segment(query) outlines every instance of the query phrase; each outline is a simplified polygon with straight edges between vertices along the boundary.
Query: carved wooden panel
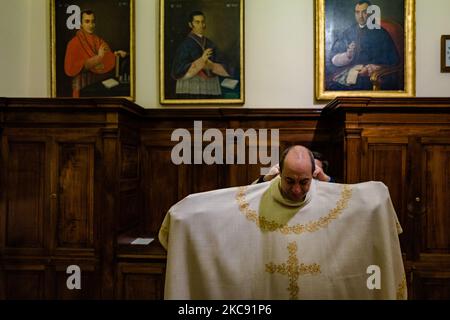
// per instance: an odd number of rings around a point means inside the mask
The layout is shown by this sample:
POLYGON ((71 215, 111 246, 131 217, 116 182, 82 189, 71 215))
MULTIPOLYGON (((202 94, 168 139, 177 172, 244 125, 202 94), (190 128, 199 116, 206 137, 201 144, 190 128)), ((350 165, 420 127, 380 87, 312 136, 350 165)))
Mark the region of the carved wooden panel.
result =
POLYGON ((183 169, 185 167, 172 164, 171 157, 171 148, 167 147, 162 147, 146 146, 144 150, 144 179, 143 183, 145 187, 144 189, 145 211, 148 217, 151 217, 151 221, 148 221, 150 229, 149 231, 153 233, 157 233, 166 214, 169 208, 188 194, 186 191, 186 184, 189 184, 187 175, 183 169))
POLYGON ((392 202, 398 217, 399 221, 405 232, 400 238, 402 249, 405 253, 407 245, 407 220, 406 199, 407 195, 405 191, 406 185, 407 165, 408 143, 408 139, 396 139, 371 138, 363 140, 364 144, 363 148, 365 151, 362 158, 361 171, 361 181, 382 181, 388 187, 392 202))
POLYGON ((246 168, 246 178, 245 183, 241 183, 240 185, 250 184, 252 183, 260 177, 261 173, 261 169, 262 167, 266 168, 270 167, 270 164, 264 165, 258 165, 252 164, 254 165, 247 165, 246 168))
POLYGON ((212 165, 203 164, 199 165, 192 165, 190 169, 192 170, 192 178, 189 187, 189 193, 194 193, 208 191, 223 188, 223 179, 224 171, 226 168, 225 166, 212 164, 212 165))
POLYGON ((431 253, 443 253, 450 254, 450 210, 449 206, 450 180, 450 139, 448 139, 446 144, 430 143, 424 144, 422 155, 423 174, 422 183, 423 206, 425 207, 425 216, 422 217, 422 252, 431 253))
POLYGON ((57 265, 55 273, 55 299, 62 300, 76 300, 95 299, 99 298, 100 291, 101 287, 99 274, 92 265, 87 265, 79 264, 75 260, 63 265, 57 265), (66 271, 67 267, 72 264, 79 265, 81 273, 80 282, 81 288, 79 289, 75 288, 69 289, 66 282, 71 274, 67 274, 66 271))
POLYGON ((94 236, 93 231, 93 210, 94 170, 94 144, 70 143, 60 143, 59 148, 58 184, 59 192, 58 210, 57 217, 57 243, 59 247, 76 248, 86 248, 93 247, 94 236))
POLYGON ((121 232, 131 228, 135 225, 140 221, 140 209, 138 201, 138 192, 136 188, 132 189, 126 190, 120 192, 120 210, 118 219, 117 224, 117 228, 118 232, 121 232))
POLYGON ((45 194, 46 156, 46 144, 43 142, 9 141, 7 153, 7 170, 6 195, 6 246, 18 248, 42 248, 44 245, 44 217, 46 210, 47 198, 45 194))
POLYGON ((138 147, 133 145, 126 144, 122 144, 121 151, 121 179, 135 179, 139 177, 138 175, 139 167, 139 162, 138 147))
POLYGON ((38 265, 22 265, 18 266, 6 266, 4 271, 5 285, 5 298, 13 300, 32 299, 32 300, 43 299, 46 297, 46 285, 49 281, 46 277, 46 271, 44 266, 38 265))
POLYGON ((413 296, 411 298, 423 300, 450 300, 450 272, 442 271, 425 271, 419 270, 413 272, 413 288, 412 286, 413 296))
POLYGON ((119 299, 131 300, 136 299, 145 299, 158 300, 163 299, 164 283, 164 276, 165 268, 164 264, 158 263, 119 263, 118 272, 118 289, 117 294, 119 299))
POLYGON ((345 140, 344 149, 346 153, 345 158, 343 172, 344 170, 344 179, 346 183, 356 183, 361 182, 361 151, 362 146, 361 145, 362 141, 361 136, 362 129, 358 128, 356 129, 353 128, 349 129, 345 129, 345 140))

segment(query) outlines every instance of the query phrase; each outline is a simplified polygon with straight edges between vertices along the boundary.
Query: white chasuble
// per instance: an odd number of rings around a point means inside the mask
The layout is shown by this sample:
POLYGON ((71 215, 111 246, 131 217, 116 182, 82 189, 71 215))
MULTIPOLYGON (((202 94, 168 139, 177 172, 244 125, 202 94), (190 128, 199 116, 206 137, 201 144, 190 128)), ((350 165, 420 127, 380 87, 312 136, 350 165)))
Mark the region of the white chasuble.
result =
POLYGON ((401 231, 387 188, 382 182, 371 182, 349 185, 313 181, 304 201, 300 203, 292 203, 282 199, 279 189, 280 178, 276 178, 270 182, 242 187, 235 187, 190 195, 173 206, 166 215, 159 233, 160 242, 167 250, 167 262, 165 292, 165 299, 406 299, 406 282, 398 235, 401 231))

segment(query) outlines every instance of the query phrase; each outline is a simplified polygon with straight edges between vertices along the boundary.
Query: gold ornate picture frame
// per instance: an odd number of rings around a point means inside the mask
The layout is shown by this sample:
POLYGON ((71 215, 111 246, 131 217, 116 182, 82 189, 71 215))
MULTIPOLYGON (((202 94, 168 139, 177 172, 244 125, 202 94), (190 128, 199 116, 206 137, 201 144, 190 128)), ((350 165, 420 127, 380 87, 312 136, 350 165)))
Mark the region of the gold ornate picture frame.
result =
POLYGON ((243 104, 245 100, 244 93, 244 0, 160 0, 160 103, 164 105, 184 105, 223 104, 243 104))
POLYGON ((415 95, 415 0, 374 0, 370 1, 346 0, 315 0, 315 94, 316 100, 330 100, 339 96, 356 97, 360 96, 379 97, 410 97, 415 95))
POLYGON ((51 96, 79 98, 88 97, 119 97, 135 101, 135 41, 134 0, 98 0, 94 1, 82 0, 50 0, 51 34, 51 96))

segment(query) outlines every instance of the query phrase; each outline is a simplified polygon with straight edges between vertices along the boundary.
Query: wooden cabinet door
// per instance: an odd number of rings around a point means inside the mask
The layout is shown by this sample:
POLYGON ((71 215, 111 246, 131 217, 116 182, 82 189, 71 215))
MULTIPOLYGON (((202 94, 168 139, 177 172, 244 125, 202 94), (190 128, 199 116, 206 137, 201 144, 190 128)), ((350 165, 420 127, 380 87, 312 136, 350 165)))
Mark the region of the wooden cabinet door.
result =
POLYGON ((381 181, 388 187, 392 201, 400 223, 404 231, 400 236, 402 252, 408 254, 412 249, 410 245, 411 231, 408 227, 411 223, 409 220, 407 209, 407 193, 409 177, 408 176, 408 138, 401 138, 364 137, 361 156, 361 181, 381 181))
POLYGON ((361 171, 361 181, 376 180, 382 181, 388 186, 392 200, 404 232, 400 237, 402 251, 406 254, 406 258, 412 266, 410 287, 411 298, 418 299, 441 299, 449 296, 450 242, 450 211, 447 204, 449 199, 450 185, 450 139, 448 135, 427 137, 415 135, 395 138, 367 137, 362 138, 361 171))
POLYGON ((71 249, 76 249, 79 256, 81 248, 92 254, 94 250, 94 193, 95 137, 91 137, 70 135, 70 138, 59 138, 58 134, 65 135, 54 131, 26 129, 26 130, 13 129, 4 131, 1 146, 1 155, 0 182, 2 191, 0 195, 0 246, 6 254, 21 255, 50 255, 60 248, 63 254, 71 254, 71 249))
POLYGON ((52 214, 55 238, 53 248, 57 254, 71 254, 75 251, 79 254, 93 255, 95 250, 94 241, 94 191, 95 139, 76 139, 72 140, 57 140, 54 145, 52 157, 53 176, 52 185, 52 214))
POLYGON ((421 209, 419 213, 420 226, 417 237, 421 241, 417 244, 416 255, 419 260, 434 260, 450 264, 450 207, 448 206, 450 190, 450 137, 445 137, 422 137, 420 140, 421 153, 417 156, 421 162, 421 173, 420 194, 417 199, 420 203, 421 209))
MULTIPOLYGON (((52 266, 57 256, 72 259, 87 257, 94 259, 95 255, 94 200, 94 174, 96 137, 83 134, 68 134, 68 130, 62 131, 47 129, 5 129, 1 138, 0 153, 0 247, 0 297, 21 299, 26 298, 38 299, 55 298, 54 280, 58 275, 52 266)), ((90 276, 89 283, 99 286, 94 276, 90 276)))
POLYGON ((7 256, 14 255, 41 255, 48 254, 49 246, 48 234, 50 233, 50 209, 49 205, 50 189, 49 179, 50 173, 49 151, 51 145, 49 136, 24 135, 12 130, 5 130, 1 142, 0 159, 0 248, 7 256))

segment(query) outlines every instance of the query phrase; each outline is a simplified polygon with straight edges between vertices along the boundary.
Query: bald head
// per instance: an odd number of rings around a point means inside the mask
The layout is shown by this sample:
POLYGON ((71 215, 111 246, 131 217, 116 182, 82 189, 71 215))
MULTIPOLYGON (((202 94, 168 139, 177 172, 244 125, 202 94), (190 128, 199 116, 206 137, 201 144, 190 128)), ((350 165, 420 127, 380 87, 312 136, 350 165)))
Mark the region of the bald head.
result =
POLYGON ((280 161, 280 172, 283 171, 286 159, 291 163, 297 164, 302 163, 302 165, 308 165, 302 162, 308 162, 311 166, 311 172, 314 172, 315 168, 314 156, 312 152, 307 148, 303 146, 299 145, 295 145, 285 149, 281 156, 280 161))
POLYGON ((315 169, 314 158, 310 150, 302 146, 296 145, 285 150, 282 155, 280 161, 281 183, 281 189, 283 196, 292 201, 301 201, 309 190, 313 173, 315 169))

